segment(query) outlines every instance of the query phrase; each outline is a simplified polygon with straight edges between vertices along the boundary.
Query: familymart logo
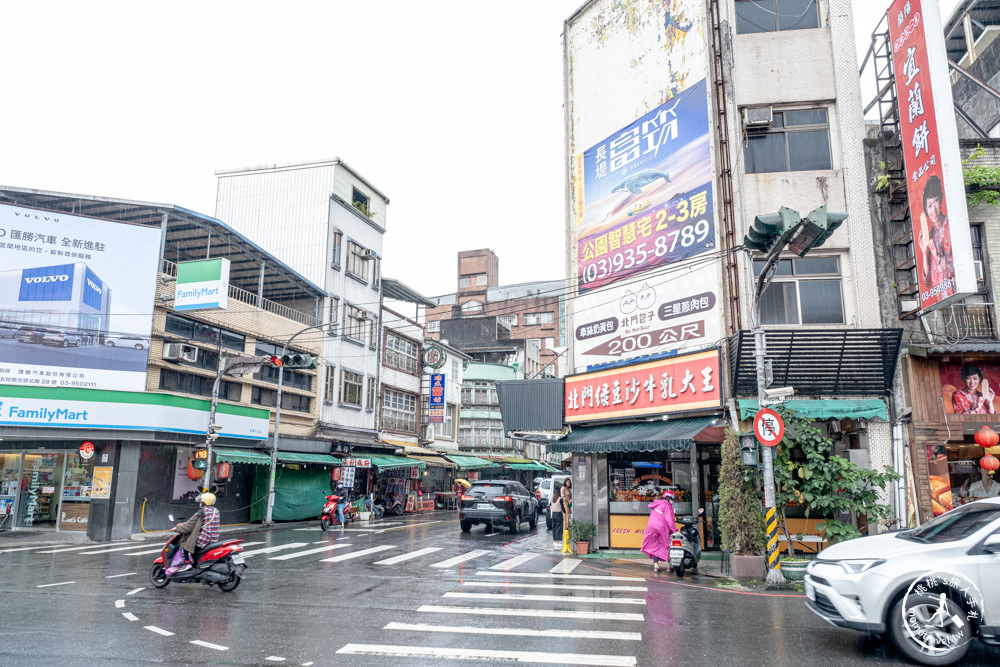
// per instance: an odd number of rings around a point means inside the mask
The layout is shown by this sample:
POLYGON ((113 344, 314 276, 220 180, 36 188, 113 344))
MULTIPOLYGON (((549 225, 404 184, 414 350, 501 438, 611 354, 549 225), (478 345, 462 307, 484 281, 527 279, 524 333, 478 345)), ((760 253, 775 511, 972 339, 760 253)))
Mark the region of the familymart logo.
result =
MULTIPOLYGON (((89 420, 88 410, 76 411, 65 408, 53 410, 48 408, 26 409, 16 405, 10 405, 5 413, 7 417, 36 422, 84 422, 89 420)), ((3 402, 0 402, 0 414, 4 411, 3 402)))
POLYGON ((184 289, 178 286, 177 291, 177 296, 186 299, 190 298, 199 299, 208 296, 219 296, 219 287, 210 288, 200 287, 202 288, 188 289, 184 289))

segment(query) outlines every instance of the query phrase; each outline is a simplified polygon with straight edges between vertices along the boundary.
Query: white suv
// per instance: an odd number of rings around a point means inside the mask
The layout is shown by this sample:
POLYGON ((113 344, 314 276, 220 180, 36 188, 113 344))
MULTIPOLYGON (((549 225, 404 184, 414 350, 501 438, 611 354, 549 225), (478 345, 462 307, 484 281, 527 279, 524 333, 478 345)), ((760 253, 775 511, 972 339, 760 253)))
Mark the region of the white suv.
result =
POLYGON ((540 511, 544 511, 546 518, 546 525, 548 529, 552 530, 552 522, 549 509, 553 488, 557 490, 561 487, 564 480, 571 477, 567 474, 556 474, 551 477, 544 479, 540 482, 536 491, 536 496, 539 501, 539 507, 540 511))
POLYGON ((890 637, 899 650, 909 659, 927 665, 950 665, 964 657, 974 637, 990 645, 1000 646, 1000 535, 1000 497, 966 504, 914 529, 849 540, 824 549, 808 566, 805 582, 808 608, 833 625, 890 637))

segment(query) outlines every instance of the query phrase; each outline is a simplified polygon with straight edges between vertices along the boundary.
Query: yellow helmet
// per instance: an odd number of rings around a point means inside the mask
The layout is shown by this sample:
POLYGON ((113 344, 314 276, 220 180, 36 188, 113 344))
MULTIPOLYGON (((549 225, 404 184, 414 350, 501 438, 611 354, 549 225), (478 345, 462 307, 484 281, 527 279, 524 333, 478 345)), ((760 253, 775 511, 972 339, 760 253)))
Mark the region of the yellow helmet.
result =
POLYGON ((210 492, 206 492, 201 494, 199 498, 201 503, 208 506, 214 505, 216 501, 216 496, 210 492))

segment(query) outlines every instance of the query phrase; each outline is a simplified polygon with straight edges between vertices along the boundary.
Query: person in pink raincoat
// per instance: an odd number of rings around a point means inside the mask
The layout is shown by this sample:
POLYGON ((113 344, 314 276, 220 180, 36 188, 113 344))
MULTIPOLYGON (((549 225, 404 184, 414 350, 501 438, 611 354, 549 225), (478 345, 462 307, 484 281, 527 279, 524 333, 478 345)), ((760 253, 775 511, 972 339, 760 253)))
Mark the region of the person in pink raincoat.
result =
POLYGON ((651 514, 644 532, 641 551, 652 558, 654 572, 659 572, 659 560, 668 560, 672 532, 673 533, 678 531, 675 521, 675 514, 671 502, 676 496, 671 490, 665 490, 660 500, 648 504, 651 514))

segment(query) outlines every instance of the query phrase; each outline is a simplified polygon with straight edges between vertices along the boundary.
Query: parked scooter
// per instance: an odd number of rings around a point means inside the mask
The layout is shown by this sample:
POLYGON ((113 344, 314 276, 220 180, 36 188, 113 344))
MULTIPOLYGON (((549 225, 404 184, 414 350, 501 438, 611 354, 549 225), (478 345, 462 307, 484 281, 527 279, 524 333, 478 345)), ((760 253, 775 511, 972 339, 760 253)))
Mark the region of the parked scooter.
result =
POLYGON ((350 505, 345 497, 336 494, 326 495, 326 501, 320 515, 320 527, 324 531, 341 524, 338 514, 337 509, 338 504, 343 505, 344 523, 345 528, 350 522, 352 517, 350 511, 350 505))
POLYGON ((678 532, 672 533, 668 564, 678 577, 683 577, 686 570, 696 571, 701 555, 701 539, 696 525, 698 521, 697 517, 686 516, 679 518, 678 522, 681 526, 678 532))
POLYGON ((229 592, 237 588, 243 578, 246 566, 241 547, 242 540, 228 540, 211 543, 194 553, 195 563, 190 569, 167 575, 167 570, 175 554, 180 548, 181 535, 175 534, 164 546, 160 555, 154 562, 150 572, 150 581, 155 588, 163 588, 170 583, 201 583, 207 585, 217 585, 222 591, 229 592))

